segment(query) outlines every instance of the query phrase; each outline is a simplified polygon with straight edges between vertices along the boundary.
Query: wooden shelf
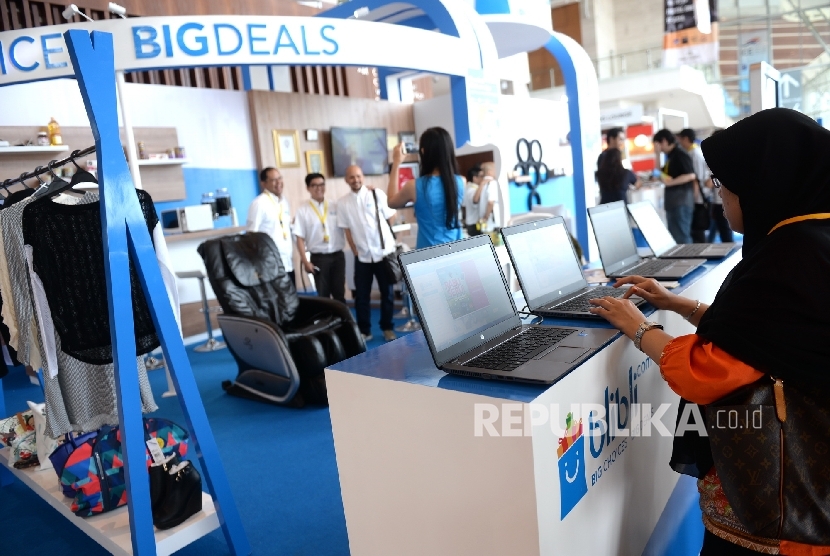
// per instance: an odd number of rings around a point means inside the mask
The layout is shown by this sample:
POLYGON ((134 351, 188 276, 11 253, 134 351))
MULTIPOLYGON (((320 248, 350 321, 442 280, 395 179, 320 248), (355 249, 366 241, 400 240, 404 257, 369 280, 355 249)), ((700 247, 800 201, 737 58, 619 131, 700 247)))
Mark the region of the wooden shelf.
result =
POLYGON ((139 166, 154 166, 177 165, 181 165, 189 163, 189 159, 179 158, 172 158, 168 159, 142 159, 138 161, 139 166))
MULTIPOLYGON (((9 447, 0 451, 0 465, 6 467, 16 477, 87 535, 112 554, 122 556, 132 556, 132 549, 128 508, 125 506, 110 512, 88 518, 82 518, 75 515, 70 511, 71 498, 64 497, 56 474, 53 469, 38 471, 34 468, 20 470, 8 467, 9 447)), ((219 522, 211 496, 203 492, 203 510, 179 526, 165 531, 155 530, 157 556, 167 556, 177 551, 219 527, 219 522)))
POLYGON ((60 146, 20 146, 0 147, 0 154, 26 154, 54 152, 67 152, 70 148, 66 145, 62 145, 60 146))

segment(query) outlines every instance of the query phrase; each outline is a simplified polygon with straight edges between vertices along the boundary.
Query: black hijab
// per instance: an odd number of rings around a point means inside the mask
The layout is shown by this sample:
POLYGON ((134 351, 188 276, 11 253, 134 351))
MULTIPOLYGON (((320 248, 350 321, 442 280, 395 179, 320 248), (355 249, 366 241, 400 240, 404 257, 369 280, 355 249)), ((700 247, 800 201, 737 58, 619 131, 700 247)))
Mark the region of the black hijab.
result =
MULTIPOLYGON (((770 233, 780 222, 794 217, 830 212, 830 133, 807 116, 789 109, 776 108, 760 112, 703 141, 702 152, 713 174, 731 192, 738 196, 744 223, 743 259, 729 274, 699 324, 697 334, 736 358, 760 371, 783 379, 810 383, 818 387, 830 387, 830 219, 810 219, 781 226, 770 233)), ((675 438, 672 467, 684 473, 683 466, 696 461, 698 472, 688 473, 701 477, 712 465, 707 438, 675 438)))
POLYGON ((701 319, 697 333, 731 355, 763 372, 785 379, 819 380, 830 384, 830 220, 807 220, 788 224, 770 232, 779 223, 790 218, 819 213, 830 213, 830 132, 805 115, 789 109, 777 108, 760 112, 705 140, 702 145, 703 154, 713 173, 727 189, 738 196, 743 215, 744 235, 743 259, 725 280, 712 304, 701 319))

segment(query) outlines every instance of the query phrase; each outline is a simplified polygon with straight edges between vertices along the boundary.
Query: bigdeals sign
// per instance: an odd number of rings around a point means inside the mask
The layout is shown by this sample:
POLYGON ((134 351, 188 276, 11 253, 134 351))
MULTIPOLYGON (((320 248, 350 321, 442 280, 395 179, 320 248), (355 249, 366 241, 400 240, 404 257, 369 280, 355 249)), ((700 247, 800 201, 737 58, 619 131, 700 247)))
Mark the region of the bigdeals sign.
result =
POLYGON ((310 17, 218 16, 183 16, 121 19, 42 27, 0 33, 0 85, 74 76, 62 32, 75 27, 113 33, 116 70, 132 71, 203 66, 260 65, 358 65, 402 68, 465 77, 470 69, 481 69, 481 54, 475 41, 398 25, 364 21, 310 17), (418 48, 396 48, 401 44, 418 45, 418 48))

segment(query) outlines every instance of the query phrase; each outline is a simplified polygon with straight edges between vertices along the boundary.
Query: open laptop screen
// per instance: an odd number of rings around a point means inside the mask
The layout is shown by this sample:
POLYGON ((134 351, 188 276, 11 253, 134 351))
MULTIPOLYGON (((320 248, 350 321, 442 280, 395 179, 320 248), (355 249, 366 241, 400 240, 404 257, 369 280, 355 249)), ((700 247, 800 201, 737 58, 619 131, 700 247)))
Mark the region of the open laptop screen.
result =
POLYGON ((631 214, 644 236, 654 254, 658 257, 677 245, 673 238, 666 227, 661 220, 659 215, 653 205, 647 201, 637 203, 629 204, 627 208, 631 214))
POLYGON ((584 278, 562 218, 553 218, 502 229, 503 236, 508 248, 525 295, 528 306, 533 310, 562 296, 585 287, 587 283, 584 278))
POLYGON ((417 302, 427 332, 436 351, 440 352, 515 316, 515 309, 504 282, 498 263, 489 243, 407 264, 406 268, 413 297, 417 302))
POLYGON ((637 249, 629 223, 629 218, 623 201, 619 201, 588 208, 588 210, 603 264, 606 274, 612 273, 636 262, 640 259, 637 253, 637 249))

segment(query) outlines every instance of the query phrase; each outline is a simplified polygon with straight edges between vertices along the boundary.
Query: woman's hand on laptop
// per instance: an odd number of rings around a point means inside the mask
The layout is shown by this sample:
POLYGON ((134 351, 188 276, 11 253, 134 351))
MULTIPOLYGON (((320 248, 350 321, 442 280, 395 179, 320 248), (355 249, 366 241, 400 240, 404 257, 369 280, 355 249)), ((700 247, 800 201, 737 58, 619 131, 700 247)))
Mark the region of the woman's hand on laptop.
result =
POLYGON ((613 326, 630 338, 633 338, 641 324, 647 320, 641 311, 628 299, 620 299, 607 296, 602 298, 590 299, 589 303, 594 306, 588 310, 593 314, 603 317, 613 326))
POLYGON ((627 284, 631 284, 623 296, 624 300, 634 295, 641 297, 657 309, 677 311, 678 300, 680 296, 672 293, 654 279, 647 279, 641 276, 627 276, 617 280, 613 287, 617 288, 627 284))

